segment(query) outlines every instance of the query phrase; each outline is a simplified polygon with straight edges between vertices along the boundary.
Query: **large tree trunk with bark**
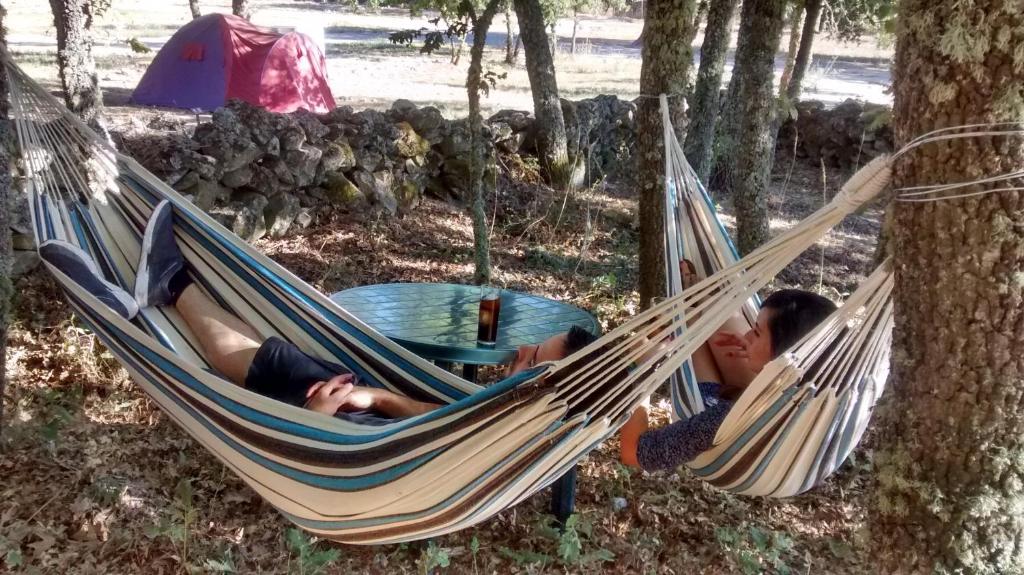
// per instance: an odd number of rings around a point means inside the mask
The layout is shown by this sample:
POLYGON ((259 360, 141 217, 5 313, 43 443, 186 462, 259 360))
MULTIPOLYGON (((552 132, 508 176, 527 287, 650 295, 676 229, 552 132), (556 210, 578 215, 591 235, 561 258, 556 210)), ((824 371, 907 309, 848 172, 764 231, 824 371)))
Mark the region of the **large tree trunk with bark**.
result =
POLYGON ((189 5, 193 20, 201 17, 201 12, 199 4, 199 0, 189 0, 189 5))
POLYGON ((800 39, 800 43, 794 63, 792 75, 787 84, 786 93, 789 99, 794 100, 799 99, 802 88, 802 84, 810 65, 813 49, 813 45, 817 24, 820 17, 822 6, 822 0, 806 0, 805 18, 800 39))
POLYGON ((108 135, 102 119, 102 96, 98 81, 95 61, 92 54, 91 28, 94 14, 92 0, 50 0, 56 30, 58 51, 57 58, 65 103, 68 108, 80 117, 92 128, 104 136, 108 135))
POLYGON ((692 61, 691 46, 678 40, 687 36, 694 20, 695 0, 651 0, 646 6, 643 41, 640 90, 642 95, 637 108, 637 133, 640 236, 639 255, 639 288, 642 307, 649 307, 652 298, 663 295, 666 289, 664 262, 664 189, 665 157, 662 119, 657 94, 669 95, 670 118, 677 130, 677 137, 682 137, 686 126, 684 94, 692 61))
MULTIPOLYGON (((1024 193, 1000 191, 986 195, 927 203, 897 203, 892 206, 891 242, 895 271, 895 319, 892 374, 887 396, 879 411, 879 435, 874 461, 877 484, 869 519, 878 573, 1024 573, 1024 524, 1019 503, 1024 499, 1024 246, 1024 193)), ((900 3, 895 57, 893 126, 898 143, 940 128, 979 123, 1024 121, 1024 74, 1019 49, 1024 43, 1024 14, 1018 4, 989 0, 965 3, 907 0, 900 3)), ((901 157, 895 168, 893 188, 968 181, 1024 169, 1024 141, 1020 138, 987 137, 928 145, 901 157)), ((976 192, 1008 184, 972 186, 962 192, 976 192)))
POLYGON ((249 4, 249 0, 232 0, 232 14, 247 19, 251 19, 252 12, 249 4))
POLYGON ((738 50, 733 75, 738 81, 733 110, 735 131, 730 162, 724 167, 728 172, 727 185, 736 210, 738 248, 742 254, 748 253, 763 243, 769 236, 767 208, 767 191, 774 154, 774 137, 773 130, 775 106, 774 77, 774 58, 781 36, 784 19, 785 0, 746 0, 742 6, 739 36, 746 45, 744 49, 738 50))
POLYGON ((716 125, 719 114, 722 76, 731 38, 731 29, 734 13, 739 0, 712 0, 709 7, 696 83, 690 103, 691 113, 691 122, 688 128, 684 145, 687 158, 702 181, 707 183, 711 169, 713 158, 713 147, 716 125))
MULTIPOLYGON (((10 318, 11 299, 13 294, 13 285, 11 280, 12 252, 10 228, 11 164, 10 152, 11 136, 9 122, 8 89, 6 73, 0 73, 0 434, 5 427, 4 400, 6 385, 6 352, 7 330, 10 318)), ((6 10, 0 5, 0 47, 6 53, 6 10)))
POLYGON ((552 53, 549 46, 541 6, 538 0, 513 0, 525 53, 526 66, 534 102, 535 126, 539 159, 552 184, 558 187, 566 186, 570 178, 571 168, 569 164, 565 126, 558 90, 552 53))
POLYGON ((789 32, 789 38, 787 54, 782 74, 781 75, 778 90, 780 98, 786 94, 789 83, 792 76, 798 50, 800 45, 801 35, 801 25, 804 12, 804 6, 802 1, 798 0, 791 7, 788 24, 789 32))
POLYGON ((474 281, 478 284, 490 283, 491 273, 489 251, 489 237, 485 206, 485 191, 494 175, 493 159, 488 148, 488 142, 483 132, 483 121, 480 102, 480 89, 482 82, 482 63, 488 31, 501 0, 490 0, 479 16, 471 17, 474 39, 470 51, 471 59, 467 76, 467 89, 469 104, 470 150, 471 154, 470 173, 470 189, 472 200, 471 214, 473 223, 475 259, 474 281))

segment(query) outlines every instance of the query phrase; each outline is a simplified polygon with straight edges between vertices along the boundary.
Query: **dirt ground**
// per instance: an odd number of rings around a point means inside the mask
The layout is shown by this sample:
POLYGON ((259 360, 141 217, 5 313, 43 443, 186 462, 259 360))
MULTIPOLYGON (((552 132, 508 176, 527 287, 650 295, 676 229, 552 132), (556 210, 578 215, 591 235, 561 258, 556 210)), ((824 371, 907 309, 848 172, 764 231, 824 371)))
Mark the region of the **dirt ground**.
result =
MULTIPOLYGON (((0 572, 31 573, 568 573, 868 573, 871 562, 861 549, 871 438, 833 478, 805 495, 782 501, 739 497, 714 491, 685 471, 657 474, 630 472, 617 463, 615 441, 608 442, 581 462, 576 527, 560 537, 550 529, 546 491, 476 527, 424 543, 361 547, 318 542, 301 534, 151 404, 92 335, 78 324, 47 275, 39 271, 19 280, 7 364, 10 383, 4 398, 9 424, 0 438, 0 572), (580 549, 576 560, 565 559, 575 544, 580 549)), ((493 220, 492 252, 496 284, 569 302, 592 311, 607 330, 637 310, 637 204, 632 188, 622 183, 605 183, 566 197, 547 188, 502 180, 487 209, 493 220)), ((404 219, 386 220, 355 214, 339 214, 294 237, 258 242, 258 247, 325 293, 363 284, 402 281, 471 282, 473 234, 465 208, 429 199, 404 219)), ((785 270, 772 287, 801 286, 839 299, 851 292, 871 268, 882 208, 874 206, 848 219, 785 270)), ((99 59, 110 102, 123 102, 151 55, 128 57, 118 43, 122 36, 164 37, 188 16, 184 3, 113 2, 115 14, 103 19, 110 51, 99 59)), ((848 175, 793 161, 779 151, 769 201, 773 233, 793 225, 833 195, 848 175)), ((449 86, 440 78, 433 88, 420 68, 453 69, 444 58, 432 60, 377 44, 352 43, 350 57, 340 41, 330 58, 362 62, 364 76, 385 65, 405 89, 459 112, 461 83, 454 72, 449 86)), ((11 2, 9 24, 32 74, 55 82, 45 20, 37 2, 11 2)), ((593 90, 634 89, 640 63, 600 56, 592 58, 562 56, 560 82, 568 91, 589 89, 588 73, 608 80, 593 90)), ((257 2, 257 21, 298 6, 340 26, 363 27, 375 33, 403 17, 334 13, 314 3, 257 2)), ((530 107, 528 89, 520 78, 503 85, 490 100, 495 107, 530 107)), ((352 80, 352 101, 381 106, 399 90, 352 80)), ((607 38, 629 41, 640 33, 638 23, 595 23, 607 38)), ((144 124, 154 112, 114 105, 115 124, 144 124)), ((727 227, 732 225, 729 202, 719 199, 727 227)))

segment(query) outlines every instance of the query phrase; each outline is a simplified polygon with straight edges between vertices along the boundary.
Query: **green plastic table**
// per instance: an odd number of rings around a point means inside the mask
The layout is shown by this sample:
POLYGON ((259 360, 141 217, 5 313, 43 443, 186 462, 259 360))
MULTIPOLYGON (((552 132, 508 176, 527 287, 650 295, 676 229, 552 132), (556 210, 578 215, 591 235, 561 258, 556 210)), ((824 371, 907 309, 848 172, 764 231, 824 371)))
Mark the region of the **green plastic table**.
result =
MULTIPOLYGON (((510 290, 502 290, 497 339, 494 347, 477 344, 477 335, 480 286, 455 284, 413 283, 393 283, 357 287, 332 294, 331 299, 364 322, 414 353, 450 369, 452 363, 463 363, 465 378, 475 381, 477 365, 495 365, 509 363, 514 359, 518 347, 525 344, 537 344, 556 334, 566 332, 575 324, 595 334, 600 334, 600 326, 592 315, 577 307, 538 296, 510 290)), ((576 467, 553 484, 551 512, 563 525, 573 510, 576 486, 576 467)))

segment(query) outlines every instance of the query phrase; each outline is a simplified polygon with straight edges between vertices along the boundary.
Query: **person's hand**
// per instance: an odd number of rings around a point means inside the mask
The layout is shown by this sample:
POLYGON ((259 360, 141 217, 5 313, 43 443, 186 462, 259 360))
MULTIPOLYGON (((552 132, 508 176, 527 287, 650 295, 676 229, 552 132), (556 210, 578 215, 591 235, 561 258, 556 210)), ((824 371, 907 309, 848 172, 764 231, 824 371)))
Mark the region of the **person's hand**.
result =
POLYGON ((352 411, 370 409, 373 404, 373 395, 370 389, 356 386, 352 383, 354 379, 353 374, 343 374, 334 377, 326 382, 322 381, 314 384, 307 390, 305 407, 318 412, 333 415, 339 411, 352 411))
POLYGON ((747 340, 739 334, 731 332, 718 332, 712 336, 709 340, 711 344, 717 347, 723 348, 727 357, 743 359, 749 359, 749 344, 747 340))

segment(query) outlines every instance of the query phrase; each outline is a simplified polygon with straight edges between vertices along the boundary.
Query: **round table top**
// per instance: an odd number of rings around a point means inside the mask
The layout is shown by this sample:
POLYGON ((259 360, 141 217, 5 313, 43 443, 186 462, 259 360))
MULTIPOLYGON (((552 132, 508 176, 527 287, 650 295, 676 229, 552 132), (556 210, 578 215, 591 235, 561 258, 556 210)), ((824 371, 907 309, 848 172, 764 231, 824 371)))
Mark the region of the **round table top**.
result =
POLYGON ((501 303, 496 344, 492 348, 477 344, 478 313, 481 287, 472 285, 427 283, 391 283, 357 287, 332 294, 330 298, 358 318, 411 351, 429 359, 470 364, 499 364, 511 362, 519 345, 539 343, 556 334, 566 332, 575 324, 595 334, 601 333, 599 325, 594 317, 580 308, 539 296, 504 289, 500 290, 501 303))

